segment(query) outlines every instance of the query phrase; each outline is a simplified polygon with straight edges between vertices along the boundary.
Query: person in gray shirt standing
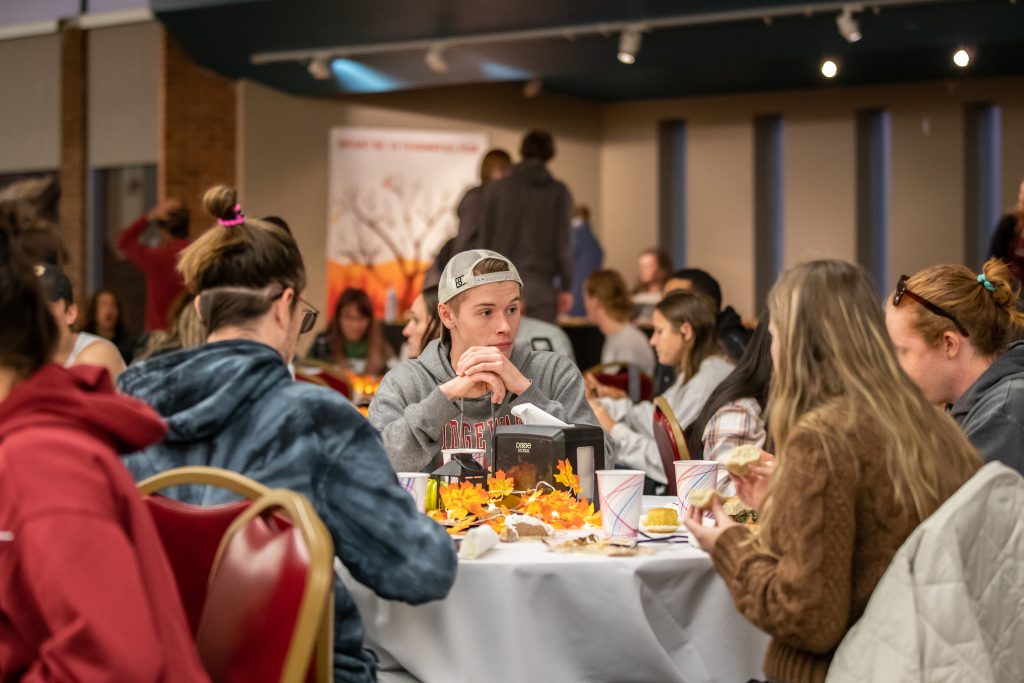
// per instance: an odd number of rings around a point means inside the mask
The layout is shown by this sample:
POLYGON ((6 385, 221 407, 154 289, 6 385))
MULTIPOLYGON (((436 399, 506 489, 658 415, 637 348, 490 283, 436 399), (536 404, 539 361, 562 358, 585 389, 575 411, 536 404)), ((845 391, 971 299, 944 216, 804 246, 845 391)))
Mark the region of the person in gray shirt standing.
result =
POLYGON ((519 267, 522 277, 525 298, 529 301, 531 316, 553 323, 558 313, 568 313, 572 306, 572 257, 570 243, 570 225, 573 203, 569 188, 552 176, 547 166, 555 154, 554 140, 548 132, 531 131, 524 138, 521 145, 522 162, 513 166, 508 176, 487 185, 483 192, 483 210, 477 246, 502 253, 519 267), (559 284, 556 292, 555 277, 559 284))
MULTIPOLYGON (((440 451, 445 448, 491 448, 494 430, 498 425, 517 423, 510 409, 527 402, 570 424, 599 424, 586 399, 583 377, 570 359, 554 352, 533 350, 528 343, 515 341, 519 324, 522 281, 515 267, 506 257, 488 250, 471 250, 455 255, 443 270, 438 288, 438 313, 444 327, 441 338, 428 343, 418 358, 400 363, 386 374, 369 408, 369 421, 381 431, 386 452, 397 471, 430 470, 440 465, 440 451)), ((605 436, 606 465, 613 464, 610 440, 605 436)))

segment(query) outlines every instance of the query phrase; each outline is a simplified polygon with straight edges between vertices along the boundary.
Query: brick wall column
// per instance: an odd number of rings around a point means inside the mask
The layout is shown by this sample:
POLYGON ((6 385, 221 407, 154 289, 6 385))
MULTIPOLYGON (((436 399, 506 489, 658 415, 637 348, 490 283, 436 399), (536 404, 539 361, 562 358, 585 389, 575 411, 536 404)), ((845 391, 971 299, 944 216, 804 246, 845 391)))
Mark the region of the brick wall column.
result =
POLYGON ((178 43, 162 31, 163 40, 160 94, 160 141, 158 175, 158 191, 160 198, 171 196, 180 198, 189 206, 192 216, 192 237, 206 230, 212 222, 203 209, 201 203, 202 192, 216 183, 235 185, 236 151, 236 90, 233 82, 198 66, 178 43))
POLYGON ((61 98, 61 155, 60 176, 61 190, 59 227, 70 256, 67 273, 73 284, 77 299, 82 300, 86 293, 84 287, 87 254, 86 225, 87 198, 86 193, 87 167, 87 51, 87 34, 78 28, 66 28, 61 30, 61 72, 60 76, 61 98))

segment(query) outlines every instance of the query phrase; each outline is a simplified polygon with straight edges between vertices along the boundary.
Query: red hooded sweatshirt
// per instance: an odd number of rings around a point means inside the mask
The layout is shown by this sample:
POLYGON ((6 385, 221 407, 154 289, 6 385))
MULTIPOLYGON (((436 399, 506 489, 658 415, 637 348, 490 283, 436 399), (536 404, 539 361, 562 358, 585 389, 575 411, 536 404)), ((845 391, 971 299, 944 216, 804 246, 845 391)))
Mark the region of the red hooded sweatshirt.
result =
POLYGON ((166 428, 153 411, 142 403, 116 394, 105 369, 80 365, 69 371, 53 365, 44 367, 16 387, 0 405, 0 682, 75 681, 81 683, 127 683, 208 681, 192 641, 174 579, 154 525, 117 453, 133 452, 160 440, 166 428))

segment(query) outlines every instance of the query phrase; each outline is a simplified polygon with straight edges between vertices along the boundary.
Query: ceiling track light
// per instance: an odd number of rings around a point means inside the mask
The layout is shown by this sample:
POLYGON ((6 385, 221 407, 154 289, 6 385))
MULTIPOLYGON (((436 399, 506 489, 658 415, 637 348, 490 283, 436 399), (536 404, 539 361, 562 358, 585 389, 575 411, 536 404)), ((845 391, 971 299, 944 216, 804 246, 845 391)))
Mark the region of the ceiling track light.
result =
POLYGON ((317 55, 310 59, 307 65, 307 70, 312 77, 317 80, 328 80, 331 76, 330 60, 325 56, 321 55, 317 55))
POLYGON ((641 46, 642 38, 641 28, 637 27, 628 27, 621 32, 617 57, 620 62, 624 64, 631 64, 635 63, 637 54, 641 46))
POLYGON ((839 34, 849 43, 854 43, 860 41, 863 37, 859 27, 859 22, 853 17, 853 9, 848 6, 843 8, 841 13, 836 18, 836 23, 839 34))
POLYGON ((431 72, 438 74, 447 74, 449 67, 444 55, 444 47, 441 43, 430 46, 425 55, 424 60, 426 65, 431 72))

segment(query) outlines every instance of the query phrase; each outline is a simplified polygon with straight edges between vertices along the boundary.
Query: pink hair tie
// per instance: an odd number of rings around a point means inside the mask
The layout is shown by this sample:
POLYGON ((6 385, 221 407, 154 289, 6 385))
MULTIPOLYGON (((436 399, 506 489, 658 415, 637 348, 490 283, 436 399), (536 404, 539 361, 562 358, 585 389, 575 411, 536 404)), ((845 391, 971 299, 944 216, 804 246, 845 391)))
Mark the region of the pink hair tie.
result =
POLYGON ((240 204, 235 204, 233 208, 234 217, 229 219, 218 219, 218 223, 222 226, 226 227, 230 227, 242 224, 246 221, 245 217, 242 213, 240 204))

